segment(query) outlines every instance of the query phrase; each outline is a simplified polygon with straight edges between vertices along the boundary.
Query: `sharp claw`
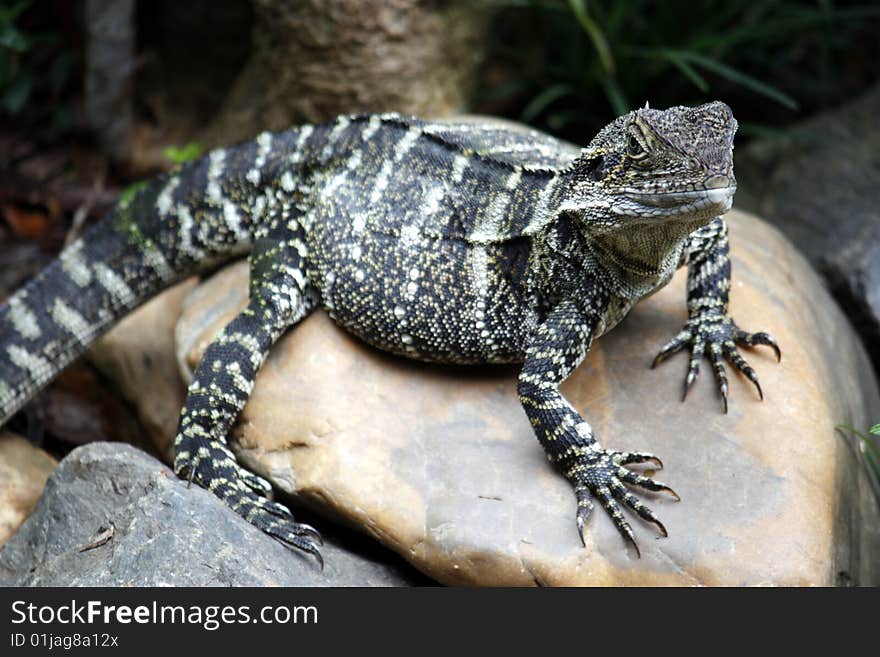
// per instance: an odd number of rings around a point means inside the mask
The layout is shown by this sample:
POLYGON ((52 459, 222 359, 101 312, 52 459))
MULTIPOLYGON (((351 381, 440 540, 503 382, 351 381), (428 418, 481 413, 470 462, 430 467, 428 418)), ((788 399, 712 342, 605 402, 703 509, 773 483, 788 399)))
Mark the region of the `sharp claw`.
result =
POLYGON ((684 402, 686 399, 689 392, 697 377, 697 374, 693 371, 689 371, 685 383, 685 385, 681 401, 684 402))
POLYGON ((586 547, 584 532, 587 520, 591 514, 594 506, 585 493, 582 497, 579 492, 577 515, 576 519, 579 535, 583 546, 586 547))
POLYGON ((323 546, 324 544, 323 540, 319 532, 313 527, 305 523, 297 523, 297 531, 302 535, 310 536, 314 540, 320 545, 323 546))
POLYGON ((763 334, 764 339, 759 343, 772 348, 777 358, 777 362, 781 362, 782 354, 780 348, 773 337, 767 334, 763 334))
POLYGON ((303 541, 294 543, 292 544, 284 541, 290 548, 291 544, 294 547, 309 553, 314 556, 319 565, 321 572, 324 570, 324 560, 317 546, 307 539, 303 541))
POLYGON ((757 389, 757 391, 759 395, 760 400, 763 401, 764 399, 763 393, 760 384, 757 380, 753 380, 753 382, 757 389))
POLYGON ((728 412, 728 387, 726 382, 720 385, 719 388, 722 397, 724 409, 724 413, 727 414, 728 412))
POLYGON ((668 537, 668 533, 663 523, 656 519, 651 520, 659 529, 661 533, 664 537, 668 537))
POLYGON ((652 370, 658 365, 668 358, 673 352, 664 348, 656 355, 652 363, 651 368, 652 370))
POLYGON ((635 550, 639 559, 641 558, 641 555, 640 550, 634 538, 631 533, 626 536, 626 537, 631 544, 635 550))
POLYGON ((750 346, 761 345, 768 346, 772 348, 777 358, 777 362, 781 362, 782 354, 781 350, 776 341, 769 333, 762 332, 751 335, 741 331, 738 335, 739 339, 744 339, 745 343, 750 346))
POLYGON ((619 465, 627 465, 634 464, 653 463, 659 469, 663 469, 663 463, 661 459, 653 454, 641 453, 627 453, 617 452, 616 455, 620 460, 614 461, 619 465), (628 456, 630 458, 624 458, 624 456, 628 456))
POLYGON ((675 501, 681 501, 680 497, 672 488, 667 486, 663 486, 662 489, 666 492, 670 493, 675 499, 675 501))

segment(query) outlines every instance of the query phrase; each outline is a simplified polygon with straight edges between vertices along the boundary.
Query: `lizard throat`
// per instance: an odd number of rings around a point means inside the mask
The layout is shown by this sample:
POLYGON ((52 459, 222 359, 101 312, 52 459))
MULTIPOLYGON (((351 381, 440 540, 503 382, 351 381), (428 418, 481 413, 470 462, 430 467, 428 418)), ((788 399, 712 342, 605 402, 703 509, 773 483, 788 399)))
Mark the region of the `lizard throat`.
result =
POLYGON ((615 230, 595 234, 587 242, 598 262, 602 262, 625 296, 640 297, 651 292, 671 275, 679 264, 683 245, 689 234, 705 224, 705 220, 700 219, 686 222, 661 222, 654 226, 641 224, 636 231, 633 226, 627 227, 622 226, 615 230))

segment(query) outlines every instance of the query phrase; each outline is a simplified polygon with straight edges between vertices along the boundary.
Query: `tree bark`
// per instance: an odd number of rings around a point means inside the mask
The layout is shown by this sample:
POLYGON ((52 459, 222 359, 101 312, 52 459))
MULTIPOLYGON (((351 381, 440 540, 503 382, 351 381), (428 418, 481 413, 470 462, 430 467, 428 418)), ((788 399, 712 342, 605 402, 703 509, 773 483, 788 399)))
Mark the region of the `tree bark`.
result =
POLYGON ((446 116, 463 109, 482 53, 488 12, 485 3, 452 0, 255 0, 255 22, 252 34, 252 54, 211 126, 202 134, 202 142, 212 145, 249 138, 263 129, 280 130, 297 123, 325 121, 341 113, 365 111, 396 111, 407 114, 446 116))
POLYGON ((128 160, 129 148, 129 134, 132 116, 132 79, 135 59, 134 0, 88 0, 85 4, 85 25, 88 39, 85 67, 85 117, 90 128, 95 134, 103 150, 115 161, 122 162, 128 160))

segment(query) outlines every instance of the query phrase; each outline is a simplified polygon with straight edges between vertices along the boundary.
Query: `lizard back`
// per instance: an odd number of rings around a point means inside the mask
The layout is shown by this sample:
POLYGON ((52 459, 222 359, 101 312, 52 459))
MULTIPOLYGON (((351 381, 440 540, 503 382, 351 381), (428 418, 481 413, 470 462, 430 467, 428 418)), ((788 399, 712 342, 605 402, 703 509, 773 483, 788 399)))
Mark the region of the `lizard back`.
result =
POLYGON ((435 124, 393 116, 347 117, 337 122, 332 142, 332 159, 321 164, 305 183, 308 188, 307 210, 301 220, 308 243, 308 276, 332 317, 345 328, 382 349, 418 359, 462 363, 521 361, 524 342, 538 319, 528 273, 531 250, 530 228, 542 222, 555 191, 557 169, 572 159, 571 150, 550 138, 537 139, 532 133, 468 124, 435 124))

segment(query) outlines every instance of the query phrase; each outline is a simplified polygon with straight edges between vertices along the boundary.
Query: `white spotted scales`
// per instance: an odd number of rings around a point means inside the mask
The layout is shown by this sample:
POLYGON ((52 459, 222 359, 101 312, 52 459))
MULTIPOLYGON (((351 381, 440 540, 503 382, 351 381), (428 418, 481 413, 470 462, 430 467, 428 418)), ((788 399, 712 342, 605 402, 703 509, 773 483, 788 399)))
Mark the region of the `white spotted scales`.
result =
POLYGON ((686 347, 692 352, 686 386, 693 384, 703 354, 711 360, 727 408, 725 358, 759 387, 755 374, 738 353, 736 344, 776 344, 768 334, 741 331, 727 313, 730 271, 724 214, 733 197, 732 144, 736 123, 727 105, 717 102, 694 108, 640 109, 614 120, 576 157, 556 140, 540 133, 474 123, 431 123, 391 114, 344 116, 329 124, 299 127, 219 151, 127 193, 110 215, 62 252, 60 257, 0 307, 0 419, 2 423, 122 316, 175 281, 234 257, 250 254, 250 305, 215 337, 193 375, 175 439, 175 472, 214 492, 239 514, 280 541, 319 556, 320 535, 269 498, 269 484, 238 465, 225 439, 247 400, 258 370, 274 342, 315 307, 323 306, 338 324, 378 348, 422 360, 461 364, 523 362, 517 392, 542 447, 575 488, 580 537, 594 498, 608 511, 621 533, 636 545, 621 504, 665 531, 661 523, 624 484, 656 491, 670 488, 623 466, 657 460, 652 454, 603 450, 585 419, 559 394, 559 385, 585 357, 592 340, 611 329, 639 299, 664 286, 678 266, 689 264, 688 323, 657 359, 686 347))

